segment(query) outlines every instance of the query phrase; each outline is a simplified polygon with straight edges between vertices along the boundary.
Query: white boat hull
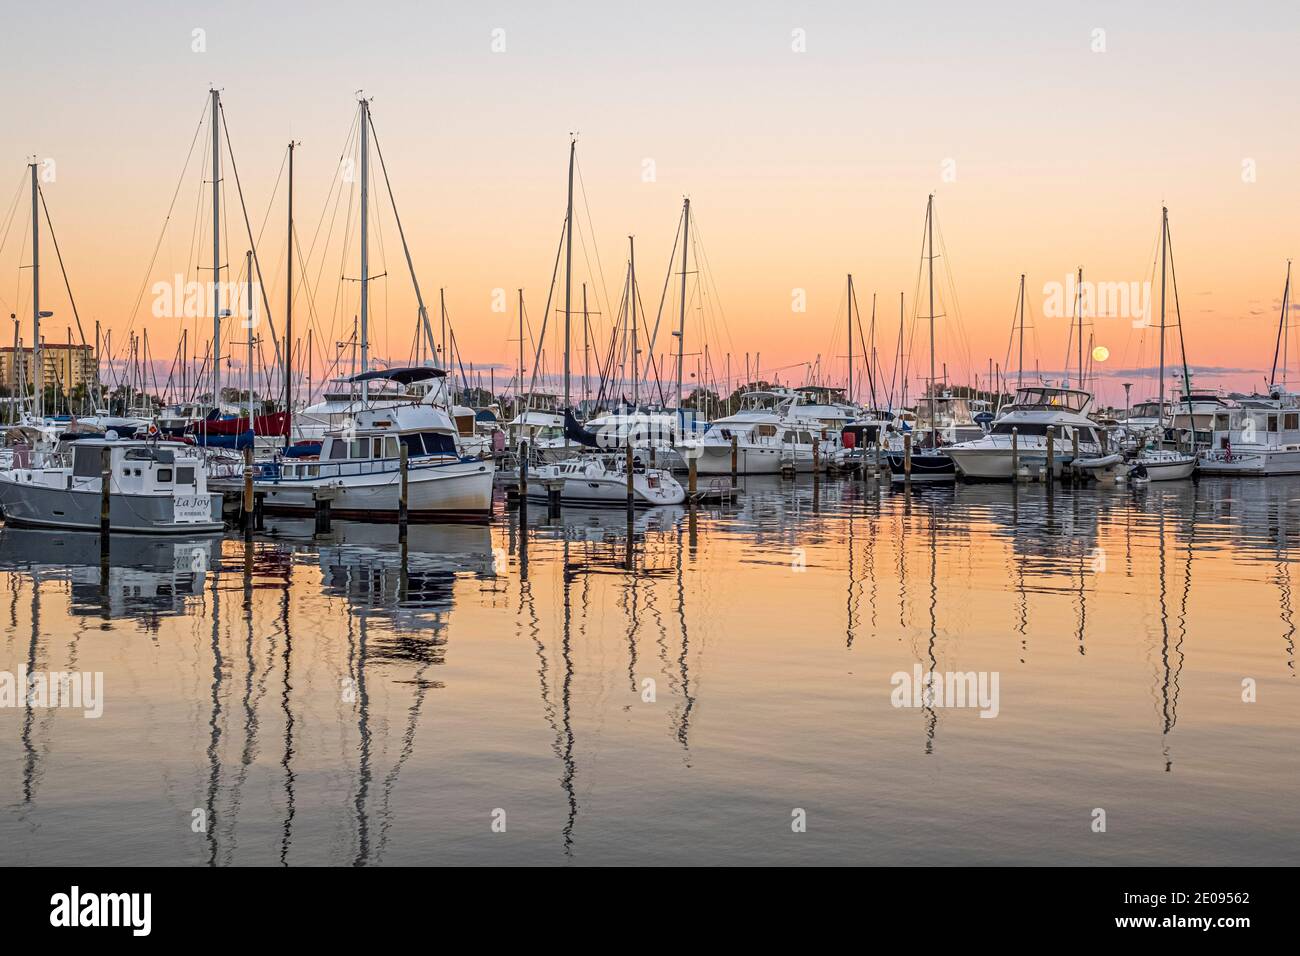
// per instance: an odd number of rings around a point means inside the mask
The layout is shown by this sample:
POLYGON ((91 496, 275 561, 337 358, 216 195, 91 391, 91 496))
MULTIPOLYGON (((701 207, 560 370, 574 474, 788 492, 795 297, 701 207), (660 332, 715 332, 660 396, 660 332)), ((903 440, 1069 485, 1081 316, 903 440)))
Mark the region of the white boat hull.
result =
POLYGON ((1202 475, 1268 477, 1300 474, 1300 449, 1265 449, 1263 450, 1234 452, 1230 458, 1220 453, 1204 456, 1199 460, 1198 469, 1202 475))
MULTIPOLYGON (((757 445, 742 445, 737 447, 737 473, 745 475, 766 474, 776 474, 780 472, 782 461, 782 448, 778 445, 765 446, 757 445)), ((697 464, 697 473, 701 475, 731 475, 731 445, 715 445, 705 444, 700 446, 700 452, 697 464)))
MULTIPOLYGON (((264 494, 263 507, 268 514, 314 514, 318 497, 329 498, 331 516, 347 519, 389 521, 399 517, 400 473, 395 469, 338 477, 259 479, 254 482, 254 494, 264 494)), ((475 460, 424 466, 414 465, 408 469, 407 512, 409 520, 435 520, 440 518, 485 516, 491 513, 494 473, 489 463, 475 460)))
MULTIPOLYGON (((627 507, 627 481, 622 475, 568 476, 561 478, 549 478, 543 473, 529 476, 528 495, 529 500, 548 500, 550 491, 549 484, 561 480, 561 504, 603 507, 627 507)), ((655 476, 658 480, 652 483, 645 474, 635 474, 633 482, 633 506, 646 507, 681 504, 686 496, 680 484, 666 473, 655 476)))

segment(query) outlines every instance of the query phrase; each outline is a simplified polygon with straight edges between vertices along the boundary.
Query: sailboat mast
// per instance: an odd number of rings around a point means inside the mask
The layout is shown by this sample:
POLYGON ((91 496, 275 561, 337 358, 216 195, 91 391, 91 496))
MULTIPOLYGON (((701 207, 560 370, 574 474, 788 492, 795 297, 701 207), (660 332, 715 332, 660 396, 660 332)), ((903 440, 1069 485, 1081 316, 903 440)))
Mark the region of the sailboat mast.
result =
POLYGON ((247 342, 247 363, 246 372, 247 390, 248 428, 253 431, 255 440, 253 391, 254 381, 254 309, 252 276, 253 260, 253 253, 250 249, 246 254, 247 311, 246 322, 248 331, 247 342))
POLYGON ((636 285, 635 268, 634 237, 629 236, 629 295, 631 322, 631 350, 633 403, 634 407, 639 405, 639 371, 638 367, 639 355, 637 337, 636 285))
POLYGON ((563 381, 564 403, 566 408, 570 408, 570 369, 572 246, 573 218, 573 192, 576 139, 571 139, 568 172, 567 206, 565 232, 566 236, 564 350, 564 366, 563 381))
POLYGON ((1083 367, 1083 338, 1082 334, 1083 318, 1083 311, 1082 302, 1083 298, 1082 281, 1082 266, 1077 269, 1076 290, 1076 309, 1078 341, 1077 345, 1078 359, 1078 385, 1081 389, 1085 387, 1083 367))
POLYGON ((853 335, 853 284, 852 275, 848 274, 847 281, 848 359, 848 393, 847 398, 850 404, 853 400, 853 349, 852 345, 853 335))
POLYGON ((583 340, 584 344, 583 359, 582 394, 584 402, 588 397, 589 357, 589 320, 586 282, 582 283, 583 322, 583 340))
POLYGON ((1021 273, 1020 280, 1019 313, 1019 337, 1017 383, 1017 390, 1021 387, 1023 382, 1024 362, 1024 319, 1025 297, 1025 275, 1021 273))
POLYGON ((294 152, 296 144, 291 141, 288 147, 289 153, 288 158, 287 245, 287 269, 285 351, 284 368, 285 390, 285 428, 286 442, 292 445, 293 383, 293 326, 292 322, 294 233, 293 218, 294 152))
POLYGON ((214 88, 211 93, 212 187, 213 243, 212 279, 213 285, 213 332, 212 345, 213 405, 220 407, 220 333, 221 307, 220 266, 220 187, 221 181, 220 154, 219 91, 214 88))
POLYGON ((1269 383, 1270 390, 1276 382, 1279 357, 1281 357, 1283 364, 1283 377, 1285 378, 1285 368, 1286 358, 1282 351, 1283 335, 1287 323, 1289 304, 1289 294, 1292 262, 1288 259, 1286 279, 1282 301, 1282 308, 1280 316, 1278 333, 1273 362, 1269 383))
POLYGON ((689 240, 690 198, 684 198, 683 215, 682 264, 681 297, 679 316, 678 339, 678 352, 676 374, 676 399, 678 408, 681 407, 682 399, 685 315, 687 292, 687 260, 689 240))
POLYGON ((42 342, 40 328, 39 238, 38 190, 37 162, 30 164, 31 184, 32 227, 33 325, 33 383, 35 394, 35 408, 38 419, 43 417, 44 411, 43 365, 42 342))
POLYGON ((932 214, 933 194, 930 194, 927 205, 928 264, 929 308, 930 366, 930 410, 931 444, 936 444, 937 436, 934 430, 937 426, 935 395, 936 382, 935 369, 934 291, 933 268, 933 218, 932 214))
MULTIPOLYGON (((368 314, 369 251, 368 246, 368 133, 369 122, 368 101, 363 98, 361 102, 360 156, 361 176, 360 199, 360 257, 361 261, 360 326, 361 369, 362 375, 369 370, 368 314)), ((362 379, 361 401, 368 404, 368 382, 362 379)))
POLYGON ((1165 405, 1164 404, 1165 390, 1164 386, 1165 348, 1167 252, 1168 238, 1168 216, 1167 207, 1162 206, 1161 249, 1160 317, 1159 340, 1159 380, 1157 414, 1158 420, 1163 427, 1165 405))
MULTIPOLYGON (((523 289, 518 288, 518 333, 519 337, 518 362, 518 375, 516 379, 516 405, 519 406, 519 398, 523 396, 522 379, 524 368, 524 336, 523 289)), ((515 415, 522 414, 517 406, 515 415)))

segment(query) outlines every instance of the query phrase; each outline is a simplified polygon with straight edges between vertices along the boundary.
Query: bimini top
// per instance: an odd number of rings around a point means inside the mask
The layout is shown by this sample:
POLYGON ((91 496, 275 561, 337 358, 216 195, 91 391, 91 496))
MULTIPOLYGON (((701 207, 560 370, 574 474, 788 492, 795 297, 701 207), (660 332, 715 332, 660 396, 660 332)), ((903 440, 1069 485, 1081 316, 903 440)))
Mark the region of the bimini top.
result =
POLYGON ((408 385, 437 378, 445 378, 447 374, 445 370, 427 366, 420 366, 370 370, 342 380, 346 382, 357 383, 379 380, 391 380, 403 385, 408 385))

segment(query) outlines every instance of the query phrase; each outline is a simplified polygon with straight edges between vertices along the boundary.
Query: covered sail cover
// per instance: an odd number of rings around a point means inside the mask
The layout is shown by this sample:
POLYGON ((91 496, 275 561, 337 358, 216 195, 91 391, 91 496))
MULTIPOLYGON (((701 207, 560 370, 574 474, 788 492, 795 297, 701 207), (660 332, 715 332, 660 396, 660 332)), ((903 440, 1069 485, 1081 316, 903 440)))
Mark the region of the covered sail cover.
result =
POLYGON ((588 431, 576 420, 570 408, 564 408, 564 427, 565 437, 586 447, 600 447, 600 443, 596 435, 588 431))

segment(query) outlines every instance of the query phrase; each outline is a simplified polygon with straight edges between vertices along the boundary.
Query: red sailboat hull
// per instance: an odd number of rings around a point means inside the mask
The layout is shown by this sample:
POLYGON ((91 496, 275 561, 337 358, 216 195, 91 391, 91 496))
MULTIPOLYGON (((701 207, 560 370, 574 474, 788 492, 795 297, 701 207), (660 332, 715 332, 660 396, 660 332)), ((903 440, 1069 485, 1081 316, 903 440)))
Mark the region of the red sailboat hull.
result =
MULTIPOLYGON (((249 430, 248 417, 229 419, 212 419, 192 423, 187 430, 192 434, 201 434, 235 436, 243 434, 249 430)), ((289 421, 288 413, 280 412, 267 415, 253 416, 253 430, 256 436, 287 436, 289 421)))

